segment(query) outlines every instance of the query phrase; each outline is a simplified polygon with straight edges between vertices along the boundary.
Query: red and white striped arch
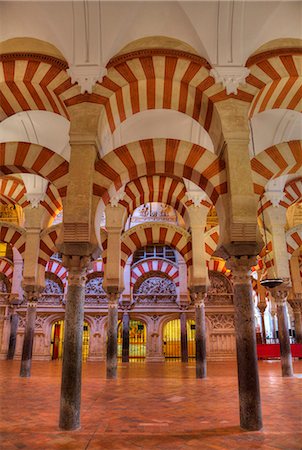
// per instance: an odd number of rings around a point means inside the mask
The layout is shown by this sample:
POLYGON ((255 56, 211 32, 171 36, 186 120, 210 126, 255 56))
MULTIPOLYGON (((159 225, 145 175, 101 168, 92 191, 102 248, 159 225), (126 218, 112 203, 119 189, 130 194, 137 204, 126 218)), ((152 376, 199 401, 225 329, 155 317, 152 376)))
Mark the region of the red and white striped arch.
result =
POLYGON ((283 48, 252 56, 246 63, 250 70, 250 74, 246 80, 247 84, 255 89, 255 95, 250 109, 249 116, 252 117, 256 114, 266 110, 279 108, 296 110, 301 111, 302 103, 302 54, 301 49, 287 49, 283 48))
POLYGON ((0 222, 0 242, 4 242, 16 248, 22 256, 25 250, 26 240, 25 238, 26 234, 26 230, 16 225, 10 224, 6 222, 0 222))
MULTIPOLYGON (((131 116, 142 111, 153 109, 172 109, 187 114, 202 125, 210 135, 217 150, 221 140, 221 124, 212 99, 224 89, 215 83, 214 79, 209 75, 210 65, 202 58, 188 53, 165 49, 146 49, 113 58, 107 65, 107 74, 94 90, 93 94, 89 96, 89 100, 104 106, 104 111, 101 120, 101 136, 113 133, 117 126, 131 116)), ((70 106, 83 101, 83 97, 78 95, 66 100, 66 105, 70 106)))
MULTIPOLYGON (((150 176, 138 178, 126 185, 124 198, 118 202, 127 209, 128 214, 131 214, 140 205, 150 202, 156 202, 168 204, 174 207, 185 220, 187 223, 189 220, 187 210, 188 207, 193 204, 192 200, 189 200, 186 194, 186 187, 183 181, 175 178, 168 177, 161 175, 157 175, 153 176, 150 176)), ((201 203, 210 208, 211 204, 203 200, 201 203)))
POLYGON ((185 178, 192 181, 204 190, 214 205, 217 201, 219 196, 227 192, 227 180, 226 176, 225 163, 209 151, 198 145, 178 140, 158 138, 144 140, 128 144, 118 148, 106 155, 95 164, 95 181, 93 190, 94 194, 102 198, 105 204, 108 204, 111 194, 118 190, 125 184, 138 178, 145 176, 152 176, 158 174, 164 174, 169 177, 185 178))
POLYGON ((8 177, 0 179, 0 197, 5 203, 18 204, 23 208, 29 204, 27 200, 25 195, 26 193, 26 189, 22 180, 15 179, 8 177))
POLYGON ((259 195, 262 195, 265 189, 266 184, 270 179, 277 178, 283 175, 299 173, 302 166, 302 141, 290 141, 273 146, 263 151, 251 160, 251 165, 253 173, 254 187, 254 192, 259 195))
MULTIPOLYGON (((279 203, 280 206, 285 208, 287 209, 293 204, 302 200, 302 179, 297 179, 299 180, 294 180, 290 182, 285 186, 284 190, 284 194, 285 194, 283 198, 279 203)), ((263 207, 258 209, 258 215, 260 215, 262 211, 263 211, 272 205, 271 201, 267 201, 261 205, 263 207)))
MULTIPOLYGON (((157 243, 170 246, 178 251, 183 257, 188 267, 192 264, 192 247, 190 234, 180 227, 163 223, 150 224, 149 222, 144 224, 138 225, 123 233, 121 241, 121 265, 124 267, 128 258, 138 249, 147 245, 151 245, 157 243)), ((103 259, 105 265, 105 256, 103 259)))
POLYGON ((55 244, 61 231, 62 224, 58 224, 48 228, 43 231, 40 236, 40 247, 38 260, 38 264, 39 264, 45 267, 50 259, 52 255, 58 251, 55 244))
POLYGON ((223 274, 227 277, 231 277, 231 272, 230 270, 226 268, 226 263, 223 259, 213 258, 207 261, 207 266, 209 271, 214 271, 219 272, 223 274))
POLYGON ((133 286, 140 277, 145 275, 151 272, 161 272, 171 279, 175 284, 177 286, 179 286, 179 273, 177 265, 168 260, 160 259, 146 259, 148 260, 140 261, 131 267, 131 286, 133 286))
POLYGON ((0 273, 4 274, 9 280, 11 280, 13 276, 13 264, 9 261, 5 259, 1 258, 0 259, 0 273))
POLYGON ((209 262, 217 246, 219 238, 219 226, 217 226, 210 229, 210 230, 205 233, 205 239, 204 237, 205 245, 205 252, 206 260, 209 262))
POLYGON ((68 273, 67 269, 58 262, 59 261, 53 260, 49 260, 45 268, 45 272, 50 272, 54 274, 59 277, 63 284, 64 288, 66 287, 67 283, 67 279, 68 273))
POLYGON ((289 259, 296 249, 300 248, 302 245, 302 224, 298 226, 290 229, 286 232, 286 239, 288 255, 289 259))
POLYGON ((0 121, 20 111, 37 110, 49 111, 63 116, 69 119, 69 115, 66 106, 63 101, 66 95, 76 95, 80 89, 78 85, 73 85, 66 71, 68 66, 66 62, 46 55, 18 53, 0 55, 0 121))
POLYGON ((286 208, 290 207, 290 206, 299 201, 302 200, 302 179, 297 179, 299 180, 294 180, 288 183, 285 187, 284 191, 285 195, 283 199, 280 201, 280 205, 286 208))
POLYGON ((37 174, 51 181, 56 187, 61 197, 66 196, 69 165, 69 163, 56 153, 49 149, 35 144, 19 142, 0 143, 0 176, 16 173, 32 173, 37 174))

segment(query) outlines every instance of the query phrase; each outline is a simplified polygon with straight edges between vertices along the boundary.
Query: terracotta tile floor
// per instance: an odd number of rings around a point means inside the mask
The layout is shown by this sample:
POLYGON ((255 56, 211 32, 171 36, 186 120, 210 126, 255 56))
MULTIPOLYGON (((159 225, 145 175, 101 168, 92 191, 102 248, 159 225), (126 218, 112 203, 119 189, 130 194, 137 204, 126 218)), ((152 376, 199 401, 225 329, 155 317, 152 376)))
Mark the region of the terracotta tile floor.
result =
POLYGON ((177 449, 222 450, 263 449, 302 450, 302 360, 294 362, 296 377, 291 379, 281 379, 279 362, 260 362, 261 388, 264 428, 262 432, 244 432, 239 429, 237 383, 235 363, 208 363, 208 379, 196 381, 194 363, 185 364, 170 362, 163 364, 132 363, 119 365, 118 380, 105 380, 105 363, 85 363, 83 369, 82 410, 82 426, 79 432, 60 432, 58 427, 61 362, 33 362, 31 379, 23 379, 18 376, 20 361, 0 361, 1 402, 0 411, 1 450, 20 449, 74 449, 78 450, 152 449, 173 450, 177 449))

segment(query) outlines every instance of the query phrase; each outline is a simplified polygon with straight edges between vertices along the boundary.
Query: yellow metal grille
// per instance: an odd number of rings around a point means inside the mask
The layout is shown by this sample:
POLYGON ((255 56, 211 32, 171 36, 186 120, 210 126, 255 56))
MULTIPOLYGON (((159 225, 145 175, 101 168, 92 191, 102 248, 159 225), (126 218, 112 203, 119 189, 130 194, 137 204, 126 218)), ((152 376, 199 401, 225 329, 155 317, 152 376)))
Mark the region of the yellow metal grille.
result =
MULTIPOLYGON (((50 352, 52 359, 62 359, 63 354, 64 332, 64 320, 57 320, 52 326, 51 335, 51 339, 50 352)), ((84 362, 88 359, 89 351, 90 328, 87 322, 84 322, 83 328, 82 347, 82 358, 84 362)))

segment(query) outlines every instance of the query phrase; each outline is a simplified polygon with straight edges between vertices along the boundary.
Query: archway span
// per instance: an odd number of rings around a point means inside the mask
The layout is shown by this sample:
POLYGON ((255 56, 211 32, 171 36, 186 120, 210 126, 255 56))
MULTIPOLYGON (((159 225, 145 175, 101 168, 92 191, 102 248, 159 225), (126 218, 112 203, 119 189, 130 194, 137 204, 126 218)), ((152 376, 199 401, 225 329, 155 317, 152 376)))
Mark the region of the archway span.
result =
POLYGON ((110 197, 109 189, 118 191, 122 186, 130 181, 143 176, 150 176, 163 174, 170 177, 186 178, 192 181, 205 191, 212 203, 216 203, 220 195, 227 192, 227 186, 225 166, 224 161, 218 158, 206 149, 190 143, 171 139, 149 139, 143 141, 135 142, 119 148, 111 152, 99 161, 95 162, 95 181, 93 190, 94 194, 102 198, 105 204, 109 203, 110 197))

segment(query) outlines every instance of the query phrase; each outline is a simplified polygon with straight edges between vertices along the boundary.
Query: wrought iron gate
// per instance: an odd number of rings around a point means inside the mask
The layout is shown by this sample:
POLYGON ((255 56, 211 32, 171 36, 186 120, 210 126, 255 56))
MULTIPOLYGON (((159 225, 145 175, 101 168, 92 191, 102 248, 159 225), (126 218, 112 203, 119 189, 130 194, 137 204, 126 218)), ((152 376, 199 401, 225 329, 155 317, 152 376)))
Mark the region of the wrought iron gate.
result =
MULTIPOLYGON (((163 334, 163 351, 165 358, 170 359, 181 359, 181 338, 180 319, 175 319, 166 323, 164 327, 163 334)), ((189 358, 195 358, 195 321, 191 319, 186 321, 187 329, 188 354, 189 358)))
MULTIPOLYGON (((130 320, 129 325, 129 358, 132 360, 140 360, 145 358, 146 354, 146 326, 143 322, 136 320, 130 320)), ((118 330, 118 357, 122 357, 122 336, 123 330, 122 321, 119 321, 118 330)))
MULTIPOLYGON (((57 320, 52 326, 51 335, 51 339, 50 352, 52 359, 62 359, 63 353, 64 331, 64 320, 57 320)), ((88 323, 84 322, 83 328, 82 347, 82 357, 83 361, 87 360, 89 353, 89 347, 90 329, 88 323)))

